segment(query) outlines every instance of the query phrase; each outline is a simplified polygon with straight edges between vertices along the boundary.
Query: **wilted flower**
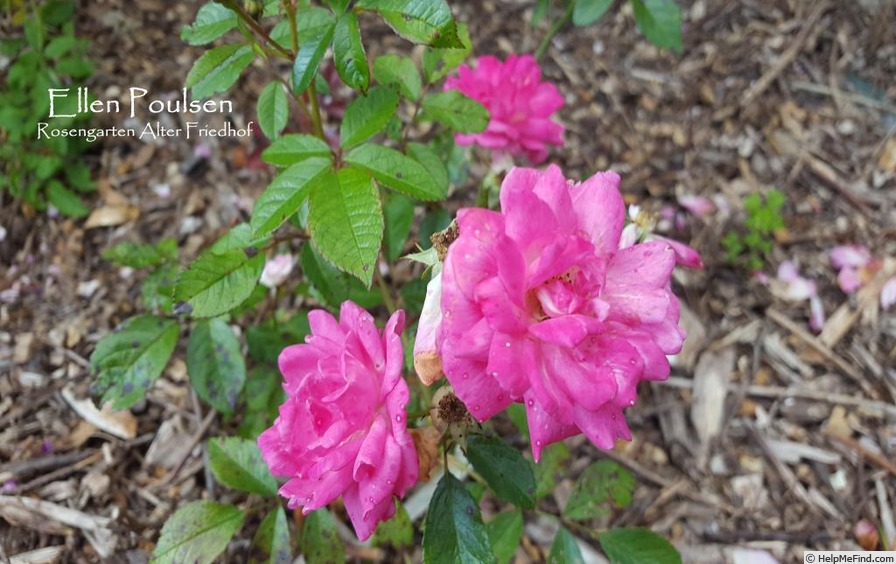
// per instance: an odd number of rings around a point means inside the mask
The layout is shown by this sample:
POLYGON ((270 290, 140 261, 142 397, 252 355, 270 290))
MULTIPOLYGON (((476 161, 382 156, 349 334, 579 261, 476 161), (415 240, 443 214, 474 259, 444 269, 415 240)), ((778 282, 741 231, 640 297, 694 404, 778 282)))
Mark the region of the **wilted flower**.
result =
POLYGON ((849 294, 859 289, 865 281, 861 271, 873 260, 867 247, 860 245, 841 245, 831 249, 829 253, 831 264, 838 272, 838 284, 843 292, 849 294))
POLYGON ((704 218, 715 211, 716 207, 714 203, 707 198, 690 194, 686 194, 677 197, 677 200, 680 206, 681 206, 694 215, 700 218, 704 218))
POLYGON ((432 276, 427 288, 426 295, 418 325, 414 349, 414 366, 418 376, 425 385, 430 385, 443 376, 441 360, 437 352, 436 340, 438 328, 442 319, 440 305, 442 292, 441 287, 441 270, 432 276))
POLYGON ((477 144, 500 153, 508 153, 516 156, 523 155, 534 164, 542 163, 547 157, 547 145, 562 145, 564 129, 562 125, 551 120, 551 115, 563 106, 563 98, 555 85, 541 81, 541 72, 537 62, 531 55, 511 55, 503 63, 491 55, 478 58, 475 69, 465 65, 459 67, 457 77, 449 77, 444 88, 457 90, 484 105, 489 110, 490 120, 485 131, 477 134, 457 134, 455 138, 459 145, 477 144))
POLYGON ((808 300, 810 305, 810 316, 809 325, 815 331, 821 331, 825 322, 825 315, 822 301, 818 295, 815 281, 802 277, 793 261, 783 261, 778 267, 776 285, 772 288, 778 290, 779 297, 791 301, 799 301, 808 300))
POLYGON ((516 167, 504 180, 500 195, 502 213, 481 209, 462 209, 458 212, 459 236, 449 248, 442 271, 442 320, 437 340, 445 374, 474 417, 484 421, 517 400, 525 403, 536 460, 544 446, 582 431, 598 447, 610 449, 618 438, 631 438, 622 410, 635 402, 637 384, 642 380, 664 380, 670 373, 666 356, 680 351, 685 335, 679 324, 679 303, 669 286, 676 255, 666 241, 655 241, 619 248, 625 215, 617 173, 602 172, 581 183, 568 182, 555 165, 544 172, 516 167))
POLYGON ((263 285, 269 288, 275 288, 284 282, 290 273, 296 260, 289 254, 281 254, 273 257, 266 262, 259 281, 263 285))
POLYGON ((403 496, 417 480, 418 466, 416 451, 406 425, 406 405, 409 400, 409 390, 401 375, 404 360, 401 334, 404 324, 404 311, 393 313, 381 337, 371 315, 352 302, 344 302, 341 308, 339 321, 323 310, 311 311, 308 316, 312 334, 305 343, 286 347, 278 358, 287 397, 272 427, 263 432, 257 442, 273 474, 291 478, 280 489, 280 494, 288 499, 291 509, 301 505, 306 515, 341 496, 359 539, 369 538, 378 522, 389 519, 395 512, 393 496, 403 496))

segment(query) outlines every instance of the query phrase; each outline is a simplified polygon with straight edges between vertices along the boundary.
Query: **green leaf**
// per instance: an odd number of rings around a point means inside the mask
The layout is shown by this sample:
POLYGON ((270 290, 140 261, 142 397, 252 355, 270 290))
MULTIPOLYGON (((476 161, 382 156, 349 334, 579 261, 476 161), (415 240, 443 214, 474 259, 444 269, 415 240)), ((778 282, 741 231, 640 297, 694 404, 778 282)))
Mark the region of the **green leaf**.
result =
POLYGON ((90 214, 90 209, 83 203, 78 195, 64 187, 59 181, 53 180, 47 184, 47 195, 50 203, 64 215, 72 217, 82 217, 90 214))
POLYGON ((283 170, 271 183, 257 200, 253 209, 250 226, 257 237, 266 236, 275 230, 292 215, 297 212, 307 198, 313 181, 330 168, 330 160, 319 157, 313 157, 302 161, 283 170))
POLYGON ((466 454, 477 473, 481 475, 499 498, 526 509, 534 508, 536 487, 532 468, 517 449, 510 446, 499 437, 476 434, 468 435, 466 454))
POLYGON ((414 530, 413 525, 407 512, 402 504, 396 500, 396 511, 394 516, 387 521, 379 523, 371 538, 371 542, 376 546, 391 546, 396 548, 409 547, 413 546, 414 542, 414 530))
POLYGON ((424 51, 422 62, 423 73, 427 83, 431 84, 443 78, 465 61, 472 52, 472 45, 467 26, 463 24, 458 24, 458 35, 461 45, 455 48, 446 49, 438 48, 429 48, 424 51))
POLYGON ((333 42, 334 60, 337 72, 344 83, 354 89, 366 92, 369 86, 370 72, 366 55, 363 45, 356 15, 352 11, 342 15, 337 22, 334 33, 333 42))
POLYGON ((636 24, 650 42, 661 48, 668 48, 679 54, 683 53, 683 47, 681 31, 681 10, 674 0, 631 0, 636 24))
POLYGON ((365 287, 363 283, 356 278, 341 272, 322 257, 314 250, 312 245, 306 245, 303 249, 300 258, 304 274, 319 294, 318 299, 333 309, 338 309, 342 302, 350 299, 365 308, 376 307, 382 303, 382 295, 377 291, 372 291, 365 287))
POLYGON ((608 515, 611 507, 620 508, 628 506, 632 500, 632 496, 636 481, 630 473, 614 462, 606 460, 601 460, 590 465, 578 479, 563 512, 566 517, 577 520, 596 518, 608 515))
POLYGON ((278 484, 271 474, 263 458, 256 442, 234 437, 220 437, 209 440, 208 449, 209 462, 211 470, 220 483, 230 488, 245 492, 275 497, 278 490, 278 484))
POLYGON ((425 520, 423 542, 423 560, 425 564, 453 564, 457 562, 471 562, 484 563, 495 562, 487 534, 481 518, 479 508, 463 484, 447 471, 440 480, 429 505, 425 520))
POLYGON ((224 92, 234 84, 242 72, 253 60, 254 54, 250 46, 237 44, 232 44, 216 47, 204 53, 194 64, 187 76, 184 87, 191 88, 193 97, 199 99, 205 98, 219 92, 224 92))
POLYGON ((566 528, 560 527, 557 532, 550 548, 550 552, 547 559, 547 564, 584 564, 584 559, 575 539, 566 528))
POLYGON ((202 253, 180 276, 175 286, 174 299, 181 311, 189 311, 195 318, 213 317, 226 313, 244 302, 251 294, 257 283, 264 265, 264 254, 259 252, 254 246, 243 249, 234 249, 223 246, 217 248, 213 247, 202 253), (179 302, 186 302, 185 307, 179 302))
POLYGON ((550 0, 538 0, 536 5, 533 11, 530 23, 531 27, 537 27, 546 15, 550 4, 550 0))
POLYGON ((336 172, 328 171, 317 177, 311 188, 310 201, 310 231, 316 248, 339 269, 354 275, 369 287, 372 281, 373 271, 383 236, 383 215, 377 190, 367 173, 347 167, 336 172))
POLYGON ((313 8, 302 12, 299 31, 300 47, 293 66, 292 75, 293 90, 295 94, 301 94, 308 88, 316 73, 323 57, 334 35, 335 23, 333 14, 322 8, 313 8))
POLYGON ((552 492, 557 482, 557 476, 561 471, 565 462, 570 458, 569 450, 563 442, 558 442, 549 445, 542 449, 540 461, 534 465, 534 471, 536 479, 536 497, 540 498, 545 496, 552 492))
POLYGON ((523 529, 523 516, 520 510, 516 509, 499 513, 490 522, 486 523, 487 535, 498 564, 507 564, 512 560, 515 552, 521 541, 523 529))
POLYGON ((599 541, 603 550, 613 564, 638 564, 648 562, 654 564, 681 564, 682 560, 680 555, 673 545, 667 540, 649 529, 641 528, 619 528, 608 530, 600 534, 599 541))
POLYGON ((161 374, 174 350, 179 337, 179 326, 174 320, 161 318, 149 315, 141 315, 127 320, 118 327, 115 332, 108 334, 99 341, 91 357, 91 367, 99 374, 93 388, 104 393, 102 402, 111 401, 114 409, 124 409, 130 407, 142 398, 149 387, 161 374))
POLYGON ((321 157, 329 159, 333 156, 330 147, 323 141, 315 136, 304 134, 287 134, 274 141, 261 155, 263 161, 279 166, 289 166, 312 157, 321 157))
POLYGON ((419 238, 418 245, 425 250, 432 247, 431 236, 435 233, 443 230, 447 228, 453 220, 453 216, 444 209, 440 207, 429 212, 424 218, 419 227, 419 238))
POLYGON ((190 380, 197 394, 219 411, 228 414, 232 413, 246 378, 246 368, 239 341, 225 321, 219 318, 198 321, 193 328, 188 345, 187 354, 187 369, 190 380))
POLYGON ((144 268, 168 262, 173 262, 177 260, 177 244, 175 239, 169 238, 161 241, 157 244, 138 244, 126 242, 104 250, 101 255, 103 259, 107 260, 119 267, 144 268))
POLYGON ((265 135, 271 139, 276 139, 285 127, 288 120, 289 108, 287 95, 281 83, 277 81, 271 81, 262 91, 258 99, 257 105, 258 123, 265 135))
POLYGON ((439 200, 445 198, 447 191, 437 184, 430 173, 418 162, 393 149, 373 144, 364 144, 352 150, 344 157, 344 161, 368 172, 381 184, 421 200, 439 200))
POLYGON ((385 223, 384 240, 387 258, 391 263, 398 259, 402 253, 413 223, 415 206, 413 201, 406 197, 399 194, 390 194, 384 209, 385 223))
POLYGON ((97 189, 92 180, 89 167, 82 162, 75 162, 66 167, 65 172, 67 182, 70 187, 81 192, 90 192, 97 189))
POLYGON ((44 23, 55 26, 59 26, 69 21, 73 18, 75 7, 74 3, 70 0, 52 0, 43 4, 40 8, 40 13, 44 23))
POLYGON ((519 431, 521 435, 525 440, 529 441, 530 434, 525 406, 520 403, 512 403, 506 410, 509 417, 519 431))
POLYGON ((173 264, 166 264, 155 267, 149 274, 141 285, 142 308, 151 311, 170 312, 174 304, 172 298, 173 293, 178 274, 178 267, 173 264))
POLYGON ((360 8, 376 11, 397 34, 410 41, 426 44, 436 47, 457 48, 463 47, 458 37, 455 23, 449 7, 445 0, 362 0, 356 4, 360 8))
POLYGON ((321 508, 309 514, 305 519, 302 536, 302 552, 308 564, 328 564, 341 563, 345 561, 345 548, 339 537, 334 522, 327 508, 321 508))
POLYGON ((289 345, 301 342, 310 331, 310 327, 307 318, 307 312, 301 311, 285 322, 271 318, 259 324, 253 325, 246 329, 248 352, 250 358, 259 362, 275 365, 282 349, 289 345))
POLYGON ((340 144, 344 149, 363 142, 383 129, 388 123, 397 110, 399 99, 396 89, 391 86, 378 86, 371 89, 366 96, 362 95, 355 99, 346 109, 340 129, 340 144))
POLYGON ((290 532, 285 512, 278 504, 264 519, 260 525, 252 542, 253 551, 257 551, 264 555, 264 559, 259 558, 250 561, 256 562, 264 561, 270 564, 289 564, 292 560, 290 532))
POLYGON ((575 26, 586 26, 591 24, 601 18, 612 5, 614 0, 576 0, 572 16, 572 21, 575 26))
POLYGON ((398 84, 400 94, 405 98, 416 101, 419 97, 422 88, 420 75, 414 62, 409 58, 393 54, 378 56, 374 61, 373 70, 375 80, 381 84, 398 84))
POLYGON ((489 122, 489 114, 487 109, 480 103, 455 90, 445 91, 424 96, 422 106, 427 115, 459 133, 477 133, 485 130, 489 122))
POLYGON ((407 145, 407 153, 421 164, 429 173, 433 180, 440 190, 447 194, 449 186, 449 179, 448 172, 442 159, 429 145, 425 145, 418 143, 412 142, 407 145))
POLYGON ((165 523, 158 543, 153 553, 151 564, 162 564, 166 563, 177 564, 188 562, 192 564, 211 564, 227 547, 232 537, 241 527, 245 516, 241 510, 234 506, 205 500, 191 502, 177 510, 165 523))
POLYGON ((182 28, 180 33, 181 39, 191 45, 204 45, 213 41, 238 25, 238 18, 235 12, 216 2, 209 2, 200 8, 193 24, 182 28))

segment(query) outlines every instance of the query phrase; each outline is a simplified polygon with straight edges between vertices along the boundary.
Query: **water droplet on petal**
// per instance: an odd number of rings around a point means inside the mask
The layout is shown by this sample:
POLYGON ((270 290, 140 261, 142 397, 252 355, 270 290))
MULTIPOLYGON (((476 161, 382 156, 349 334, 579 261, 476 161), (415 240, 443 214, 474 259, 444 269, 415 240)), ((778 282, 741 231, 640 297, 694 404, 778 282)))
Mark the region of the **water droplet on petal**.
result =
POLYGON ((508 342, 505 342, 505 347, 509 348, 510 346, 511 348, 511 344, 508 340, 508 342))
POLYGON ((533 399, 529 399, 528 401, 527 399, 527 404, 529 407, 533 407, 535 403, 533 399))
POLYGON ((498 375, 497 371, 493 371, 491 374, 491 375, 493 378, 497 378, 498 376, 498 375))
POLYGON ((396 421, 400 423, 403 421, 403 417, 400 415, 396 415, 395 418, 396 421))
POLYGON ((535 442, 536 446, 541 447, 542 445, 542 441, 540 440, 538 440, 535 442))
POLYGON ((629 404, 630 406, 634 406, 635 404, 635 400, 633 399, 631 400, 630 400, 629 404))

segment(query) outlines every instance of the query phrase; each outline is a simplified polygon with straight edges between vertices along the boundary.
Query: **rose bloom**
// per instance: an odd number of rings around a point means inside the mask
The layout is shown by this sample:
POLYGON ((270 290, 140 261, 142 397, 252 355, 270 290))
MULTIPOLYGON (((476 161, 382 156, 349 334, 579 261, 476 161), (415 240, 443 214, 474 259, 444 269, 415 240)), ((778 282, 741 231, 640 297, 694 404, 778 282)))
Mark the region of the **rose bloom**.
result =
POLYGON ((406 425, 406 406, 409 400, 409 390, 401 375, 404 360, 401 334, 404 324, 404 311, 394 313, 380 336, 371 315, 353 302, 342 303, 339 321, 323 310, 311 311, 308 316, 312 334, 305 343, 285 348, 279 358, 279 367, 284 377, 287 396, 272 427, 263 432, 258 439, 260 449, 273 474, 290 478, 280 489, 280 494, 289 499, 290 508, 302 506, 304 515, 326 505, 341 496, 359 539, 367 539, 380 521, 388 520, 395 512, 393 496, 401 497, 417 482, 418 462, 415 447, 406 425))
POLYGON ((626 211, 619 189, 619 176, 612 172, 599 173, 579 184, 566 180, 556 165, 543 172, 521 168, 512 169, 504 181, 500 192, 501 212, 469 207, 458 212, 459 237, 450 245, 442 270, 442 318, 437 341, 445 374, 474 417, 485 420, 518 400, 525 403, 536 461, 545 445, 581 432, 600 448, 611 449, 619 438, 631 439, 622 409, 635 404, 637 384, 642 380, 664 380, 671 370, 666 355, 679 353, 686 333, 679 327, 679 304, 669 285, 677 255, 666 241, 652 241, 619 248, 626 211))
POLYGON ((541 72, 537 62, 531 55, 511 55, 503 63, 491 55, 478 58, 475 69, 465 65, 459 67, 457 77, 448 77, 445 86, 446 90, 457 90, 484 105, 489 110, 490 120, 485 130, 477 134, 458 134, 454 137, 459 145, 477 144, 501 154, 507 153, 516 156, 524 156, 535 165, 547 159, 547 145, 562 145, 564 129, 562 125, 551 120, 551 115, 563 106, 563 98, 555 85, 541 81, 541 72))

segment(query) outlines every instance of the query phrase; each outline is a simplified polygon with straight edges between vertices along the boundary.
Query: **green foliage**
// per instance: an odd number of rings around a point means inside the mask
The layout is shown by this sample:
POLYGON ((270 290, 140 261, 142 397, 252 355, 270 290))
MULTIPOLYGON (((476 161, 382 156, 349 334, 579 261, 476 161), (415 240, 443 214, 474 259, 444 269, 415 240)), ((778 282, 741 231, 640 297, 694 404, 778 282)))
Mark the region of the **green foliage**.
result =
POLYGON ((384 239, 386 257, 391 263, 401 256, 413 223, 415 206, 412 200, 400 194, 388 194, 384 209, 385 222, 384 239))
POLYGON ((278 414, 280 406, 286 398, 282 385, 282 378, 276 367, 276 355, 270 365, 260 365, 253 368, 248 373, 244 388, 242 403, 243 418, 237 431, 239 436, 251 440, 255 440, 263 430, 269 427, 278 414))
POLYGON ((466 454, 475 469, 489 485, 499 498, 526 509, 533 508, 535 504, 536 484, 532 469, 519 450, 509 445, 499 437, 476 434, 472 434, 467 438, 466 454))
POLYGON ((747 214, 744 225, 747 233, 729 231, 723 239, 722 244, 726 252, 726 258, 729 262, 734 263, 743 258, 748 269, 756 271, 764 267, 766 259, 773 249, 773 235, 775 231, 785 227, 782 211, 786 199, 782 192, 772 188, 766 195, 765 199, 758 193, 752 193, 744 201, 744 207, 747 214))
POLYGON ((229 44, 213 48, 205 53, 194 63, 185 80, 185 88, 191 88, 193 97, 200 99, 209 97, 213 94, 226 91, 235 83, 244 69, 249 66, 255 55, 250 46, 238 44, 229 44))
POLYGON ((584 560, 575 538, 571 535, 567 529, 561 526, 558 530, 551 545, 549 554, 547 560, 548 564, 584 564, 584 560))
POLYGON ((329 159, 333 158, 329 146, 319 138, 305 134, 287 134, 276 140, 260 155, 264 161, 278 166, 285 167, 297 164, 303 160, 318 157, 329 159))
POLYGON ((374 78, 381 84, 396 84, 399 88, 399 93, 404 97, 415 102, 419 98, 422 86, 419 72, 412 59, 393 54, 386 54, 376 58, 373 65, 374 78))
POLYGON ((271 81, 261 92, 257 104, 258 123, 265 135, 271 139, 277 139, 287 123, 289 112, 288 98, 283 86, 277 81, 271 81))
POLYGON ((371 144, 364 144, 350 151, 345 157, 346 162, 371 174, 379 183, 410 196, 424 201, 442 199, 447 195, 447 185, 440 185, 437 179, 422 165, 414 159, 403 154, 396 150, 381 145, 371 144))
POLYGON ((243 303, 252 293, 261 274, 264 264, 264 256, 251 242, 249 225, 244 225, 233 229, 227 235, 201 254, 178 278, 174 291, 174 298, 178 312, 190 313, 197 318, 214 317, 228 312, 243 303))
POLYGON ((613 564, 639 564, 647 562, 658 564, 681 564, 682 560, 680 555, 673 545, 667 540, 648 529, 640 528, 620 528, 606 531, 600 534, 599 540, 602 548, 613 564))
POLYGON ((383 238, 383 216, 377 191, 369 176, 359 170, 347 168, 334 173, 328 171, 318 177, 311 187, 309 221, 311 234, 319 251, 338 267, 354 275, 370 286, 372 282, 373 270, 383 238))
POLYGON ((448 5, 444 0, 360 0, 357 4, 358 8, 371 10, 377 12, 390 27, 399 35, 411 41, 441 48, 464 48, 457 34, 457 28, 448 5))
POLYGON ((377 86, 370 90, 366 96, 362 95, 357 98, 346 108, 340 130, 340 144, 344 149, 360 144, 385 128, 395 113, 399 103, 399 97, 396 89, 390 86, 377 86))
MULTIPOLYGON (((256 237, 265 237, 274 231, 290 217, 298 211, 304 202, 308 199, 313 181, 330 169, 331 161, 320 157, 311 157, 294 164, 283 170, 265 190, 255 203, 250 222, 250 226, 256 237)), ((303 139, 297 142, 304 143, 303 139)))
POLYGON ((103 251, 101 257, 120 267, 145 268, 177 261, 177 248, 175 238, 161 240, 158 244, 138 244, 127 242, 111 247, 103 251))
POLYGON ((200 8, 192 25, 184 26, 181 31, 181 39, 192 45, 204 45, 212 42, 237 26, 238 20, 236 13, 218 3, 210 2, 200 8))
POLYGON ((264 558, 258 558, 253 561, 271 564, 288 564, 292 561, 291 540, 286 515, 282 507, 277 506, 265 517, 258 529, 252 543, 253 552, 260 553, 264 558))
POLYGON ((431 84, 443 78, 465 61, 472 51, 472 44, 467 26, 463 24, 458 24, 458 37, 461 45, 453 48, 447 48, 429 47, 424 50, 422 63, 424 75, 427 83, 431 84))
POLYGON ((521 510, 508 510, 500 513, 485 525, 491 547, 498 564, 507 564, 512 560, 514 553, 519 545, 522 538, 523 528, 523 516, 521 510))
POLYGON ((293 66, 292 77, 292 85, 294 93, 299 94, 305 91, 311 84, 317 71, 321 61, 334 35, 336 24, 332 13, 322 8, 313 8, 304 12, 298 28, 300 47, 293 66))
POLYGON ((208 444, 208 452, 210 469, 220 483, 230 488, 250 493, 269 496, 277 496, 278 485, 261 456, 257 442, 238 438, 212 438, 208 444))
POLYGON ((332 516, 324 507, 311 513, 305 519, 302 535, 302 552, 308 564, 327 564, 345 562, 345 548, 339 537, 332 516))
POLYGON ((179 336, 179 327, 173 320, 147 315, 142 315, 128 319, 113 332, 102 338, 97 344, 91 359, 91 367, 98 375, 93 387, 95 393, 103 393, 102 402, 111 401, 114 409, 126 409, 144 397, 146 391, 162 372, 174 350, 179 336))
POLYGON ((366 53, 363 46, 357 16, 350 12, 342 15, 337 22, 334 33, 333 42, 333 52, 337 72, 344 83, 354 89, 366 93, 369 85, 370 75, 366 53))
POLYGON ((222 318, 199 321, 194 325, 187 348, 187 370, 192 385, 198 395, 217 410, 228 414, 232 413, 246 378, 246 369, 239 341, 231 329, 222 318))
POLYGON ((489 115, 487 109, 480 103, 467 97, 457 90, 448 91, 429 95, 424 98, 422 106, 428 116, 461 133, 479 133, 485 129, 489 121, 489 115))
POLYGON ((473 562, 486 563, 495 561, 478 506, 461 482, 447 471, 440 480, 429 505, 425 520, 423 542, 423 560, 425 564, 453 564, 457 562, 473 562))
POLYGON ((570 519, 577 520, 592 519, 609 515, 610 507, 621 508, 627 507, 631 503, 633 492, 636 482, 632 474, 614 462, 606 460, 602 460, 589 465, 577 481, 564 510, 564 515, 570 519))
POLYGON ((241 527, 245 516, 241 510, 231 505, 221 504, 210 501, 203 500, 190 503, 180 508, 166 521, 150 562, 154 564, 177 564, 185 562, 204 564, 210 564, 225 550, 232 537, 241 527))
POLYGON ((302 250, 300 257, 302 268, 305 275, 312 287, 312 295, 323 304, 336 311, 344 300, 351 300, 366 308, 376 307, 382 303, 382 297, 379 292, 370 290, 356 278, 342 273, 327 261, 310 245, 306 245, 302 250))
POLYGON ((633 10, 636 23, 647 39, 658 47, 670 49, 679 54, 683 52, 681 28, 681 10, 674 0, 631 0, 633 10))
POLYGON ((572 15, 572 21, 575 26, 584 26, 589 25, 600 19, 613 4, 613 0, 575 0, 575 3, 572 15))
POLYGON ((82 137, 52 136, 55 130, 83 127, 90 118, 90 113, 83 108, 79 111, 77 86, 92 74, 93 66, 87 57, 88 41, 75 37, 73 17, 75 4, 70 0, 55 0, 10 4, 8 22, 0 42, 0 52, 8 61, 0 88, 0 191, 8 190, 11 196, 40 211, 46 210, 49 203, 65 216, 84 217, 91 211, 82 201, 82 194, 95 190, 89 167, 79 158, 90 146, 90 141, 82 137), (52 99, 50 89, 56 90, 52 99))
POLYGON ((396 501, 396 513, 390 520, 379 523, 370 541, 375 545, 380 546, 391 546, 396 548, 409 547, 413 546, 414 538, 414 530, 413 525, 407 512, 404 507, 400 502, 396 501))
POLYGON ((563 442, 559 442, 548 445, 542 449, 541 456, 539 463, 534 465, 534 470, 536 481, 536 497, 540 498, 545 496, 552 492, 557 482, 557 475, 563 469, 564 465, 570 458, 570 454, 569 450, 563 442))

